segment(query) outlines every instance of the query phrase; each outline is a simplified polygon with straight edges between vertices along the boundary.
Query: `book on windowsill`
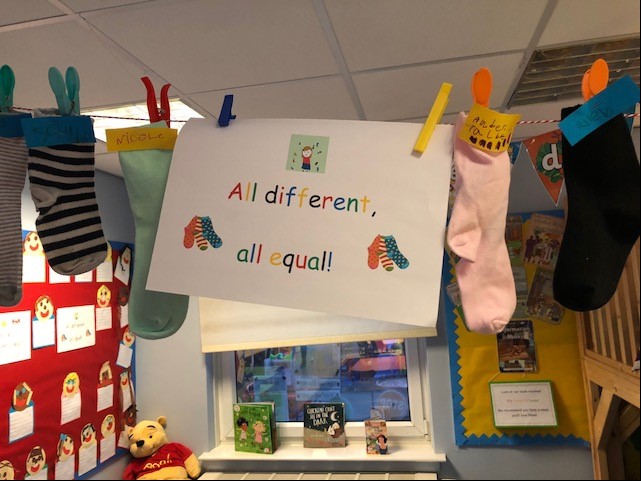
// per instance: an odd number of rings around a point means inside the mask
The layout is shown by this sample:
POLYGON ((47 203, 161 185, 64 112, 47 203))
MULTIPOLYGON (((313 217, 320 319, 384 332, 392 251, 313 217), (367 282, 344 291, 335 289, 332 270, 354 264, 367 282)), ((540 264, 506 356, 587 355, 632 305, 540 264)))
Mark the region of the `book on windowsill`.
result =
POLYGON ((233 410, 235 450, 245 452, 263 454, 273 454, 277 447, 276 419, 275 418, 275 406, 273 402, 257 402, 253 403, 234 403, 233 410))
POLYGON ((344 403, 305 403, 303 413, 304 436, 303 434, 304 447, 309 448, 321 448, 346 447, 345 422, 345 408, 344 403))
POLYGON ((380 418, 372 418, 364 421, 366 438, 366 450, 367 454, 378 455, 385 455, 389 454, 388 447, 387 428, 385 420, 380 418))

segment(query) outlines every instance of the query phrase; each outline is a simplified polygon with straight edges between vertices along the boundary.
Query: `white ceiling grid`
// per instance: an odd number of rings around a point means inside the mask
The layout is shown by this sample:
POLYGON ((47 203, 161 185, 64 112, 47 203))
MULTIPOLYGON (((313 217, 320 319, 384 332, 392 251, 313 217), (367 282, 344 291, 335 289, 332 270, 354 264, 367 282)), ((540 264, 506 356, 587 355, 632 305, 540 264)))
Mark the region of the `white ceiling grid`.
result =
MULTIPOLYGON (((639 34, 639 0, 531 0, 527 2, 508 0, 49 0, 0 0, 0 64, 10 64, 16 75, 14 105, 30 108, 56 104, 47 79, 47 68, 74 65, 80 74, 82 108, 96 108, 144 101, 146 93, 140 77, 147 75, 158 85, 172 83, 170 93, 206 116, 218 116, 224 94, 235 93, 234 112, 238 117, 257 118, 277 117, 354 119, 421 122, 425 118, 442 82, 454 84, 444 122, 471 106, 470 78, 479 67, 486 66, 493 72, 494 84, 491 107, 504 109, 533 48, 639 34)), ((560 109, 573 101, 515 107, 524 119, 558 118, 560 109)), ((551 130, 549 125, 518 126, 516 136, 525 137, 551 130)), ((119 175, 119 169, 113 156, 105 154, 98 167, 119 175)))

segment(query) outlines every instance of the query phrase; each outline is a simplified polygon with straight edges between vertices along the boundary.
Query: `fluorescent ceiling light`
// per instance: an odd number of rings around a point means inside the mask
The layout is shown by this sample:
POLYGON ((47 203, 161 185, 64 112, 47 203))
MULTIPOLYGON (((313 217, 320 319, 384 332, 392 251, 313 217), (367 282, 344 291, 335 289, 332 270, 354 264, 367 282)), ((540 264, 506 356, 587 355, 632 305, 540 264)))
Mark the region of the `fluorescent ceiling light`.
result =
MULTIPOLYGON (((93 117, 93 122, 94 132, 96 139, 106 142, 106 137, 105 130, 139 126, 149 124, 149 116, 146 103, 130 104, 122 106, 105 109, 95 110, 83 110, 82 115, 93 117)), ((178 99, 170 100, 171 127, 180 130, 190 118, 203 118, 203 116, 189 107, 178 99)))

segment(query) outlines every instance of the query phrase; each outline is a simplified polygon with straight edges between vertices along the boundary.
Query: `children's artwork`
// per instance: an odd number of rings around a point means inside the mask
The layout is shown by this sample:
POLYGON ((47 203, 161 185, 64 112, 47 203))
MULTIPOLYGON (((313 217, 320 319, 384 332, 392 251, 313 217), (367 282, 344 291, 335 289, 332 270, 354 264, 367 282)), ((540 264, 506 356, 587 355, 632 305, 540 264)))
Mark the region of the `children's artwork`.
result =
POLYGON ((96 432, 95 428, 91 423, 87 423, 82 429, 80 435, 81 444, 78 450, 78 475, 80 476, 95 468, 97 464, 97 445, 96 432))
POLYGON ((14 389, 12 397, 11 408, 9 411, 9 444, 21 439, 33 434, 34 428, 34 411, 33 392, 26 382, 21 382, 14 389))
POLYGON ((525 241, 524 262, 553 269, 556 264, 563 236, 565 225, 565 221, 563 218, 534 213, 529 221, 529 227, 525 241))
POLYGON ((554 299, 553 288, 553 278, 554 274, 552 270, 541 268, 537 268, 535 272, 527 303, 527 314, 531 317, 558 324, 562 318, 565 308, 554 299))
POLYGON ((104 419, 101 425, 100 453, 100 462, 102 463, 115 455, 116 449, 116 434, 115 436, 116 422, 113 414, 107 414, 104 419))
POLYGON ((532 320, 523 321, 519 321, 513 320, 508 323, 502 332, 497 335, 499 367, 501 372, 522 372, 537 371, 537 366, 532 320))
POLYGON ((344 403, 305 403, 303 409, 303 433, 304 447, 313 448, 323 448, 342 447, 346 446, 345 423, 345 408, 344 403))
POLYGON ((208 119, 191 119, 182 130, 174 150, 147 286, 150 290, 343 315, 407 325, 433 328, 436 323, 449 186, 451 168, 453 127, 438 124, 419 163, 410 151, 422 127, 418 124, 327 120, 239 120, 229 132, 214 128, 208 119), (225 272, 224 282, 211 282, 211 272, 225 272), (221 160, 214 164, 207 160, 213 157, 221 160), (212 248, 199 248, 199 241, 212 248))
POLYGON ((71 276, 59 274, 50 267, 49 266, 48 273, 48 279, 50 284, 70 283, 71 281, 71 276))
POLYGON ((42 283, 46 281, 46 266, 44 250, 39 235, 35 232, 28 232, 23 241, 23 283, 42 283))
POLYGON ((21 311, 19 312, 0 313, 0 365, 23 361, 31 358, 31 328, 30 311, 21 311))
POLYGON ((29 451, 25 465, 25 471, 26 473, 24 479, 33 480, 48 480, 48 468, 46 454, 45 450, 40 446, 35 446, 29 451))
POLYGON ((59 308, 57 311, 57 352, 62 353, 95 345, 95 313, 93 305, 87 305, 65 308, 59 308))
POLYGON ((106 285, 102 284, 97 291, 96 310, 96 331, 106 330, 111 329, 112 325, 111 293, 110 289, 106 285))
POLYGON ((506 243, 510 260, 512 266, 523 265, 523 226, 522 216, 518 215, 508 215, 506 221, 506 231, 505 233, 506 243))
POLYGON ((116 266, 114 270, 114 276, 124 284, 124 286, 128 286, 130 277, 130 273, 132 258, 132 251, 130 247, 126 246, 121 252, 116 262, 116 266))
POLYGON ((112 263, 110 258, 104 262, 96 267, 96 282, 109 283, 113 281, 113 268, 112 263))
POLYGON ((93 278, 94 270, 92 270, 85 273, 76 275, 74 277, 74 281, 77 283, 84 283, 93 282, 93 278))
POLYGON ((36 301, 34 308, 35 315, 32 321, 32 341, 34 349, 55 345, 55 310, 53 302, 49 295, 41 295, 36 301))
POLYGON ((388 447, 387 428, 386 421, 381 419, 369 419, 364 421, 366 440, 366 453, 376 455, 385 455, 389 454, 388 447))
MULTIPOLYGON (((115 433, 120 434, 130 416, 121 415, 121 391, 116 388, 120 374, 127 370, 130 409, 126 410, 135 418, 132 371, 116 364, 120 343, 131 341, 117 321, 109 323, 108 319, 118 318, 117 307, 122 300, 127 303, 128 289, 115 275, 111 282, 98 283, 91 271, 84 282, 80 282, 80 276, 60 276, 50 269, 37 233, 22 230, 24 258, 31 257, 44 259, 44 277, 41 281, 23 284, 22 298, 16 306, 0 308, 0 394, 5 407, 0 414, 0 479, 73 479, 80 476, 77 472, 95 468, 104 460, 128 454, 128 450, 116 446, 117 435, 108 436, 110 418, 115 433), (98 428, 94 451, 80 450, 82 427, 88 424, 98 428), (96 332, 96 324, 103 329, 96 332)), ((114 242, 112 263, 114 267, 123 244, 114 242)))
POLYGON ((82 402, 80 387, 80 378, 76 372, 71 372, 66 377, 63 383, 61 398, 61 419, 60 424, 65 424, 74 420, 80 418, 82 402))
POLYGON ((99 374, 99 380, 97 390, 97 411, 101 411, 113 406, 114 382, 111 367, 109 361, 105 361, 101 367, 99 374))
POLYGON ((128 370, 124 370, 120 375, 119 381, 121 402, 122 411, 126 413, 128 409, 132 407, 134 403, 133 398, 134 400, 133 393, 130 381, 130 375, 128 370))
POLYGON ((57 458, 54 469, 55 479, 64 480, 69 480, 74 479, 75 461, 75 448, 73 438, 69 435, 61 432, 56 451, 57 458))

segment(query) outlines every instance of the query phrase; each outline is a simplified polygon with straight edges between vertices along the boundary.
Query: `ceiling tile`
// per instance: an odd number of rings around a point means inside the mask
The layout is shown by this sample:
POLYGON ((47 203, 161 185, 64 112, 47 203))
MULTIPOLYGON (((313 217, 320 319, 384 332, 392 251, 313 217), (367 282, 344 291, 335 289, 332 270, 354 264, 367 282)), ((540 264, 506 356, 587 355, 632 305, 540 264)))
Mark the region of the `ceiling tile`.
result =
POLYGON ((427 116, 443 82, 450 82, 453 86, 446 112, 455 112, 469 109, 472 104, 470 89, 470 82, 473 75, 479 68, 485 66, 492 72, 494 85, 490 105, 499 106, 503 103, 522 57, 521 53, 497 56, 394 69, 373 72, 353 74, 353 78, 360 99, 368 120, 382 120, 405 119, 427 116))
MULTIPOLYGON (((0 18, 0 26, 11 25, 29 21, 59 16, 65 13, 48 2, 40 0, 2 0, 0 18)), ((3 45, 3 56, 5 49, 3 45)))
POLYGON ((81 108, 120 104, 145 99, 146 92, 140 79, 145 73, 134 65, 129 65, 122 59, 118 58, 92 32, 75 21, 64 22, 2 33, 2 62, 12 65, 16 79, 14 95, 14 105, 29 108, 55 106, 55 98, 49 86, 48 77, 48 67, 55 66, 64 74, 68 66, 75 66, 78 71, 80 79, 80 94, 81 108))
POLYGON ((151 0, 61 0, 63 3, 76 12, 83 12, 114 7, 139 3, 149 2, 151 0))
POLYGON ((350 70, 354 71, 496 52, 502 52, 526 48, 537 25, 547 2, 543 0, 516 2, 508 0, 451 0, 444 2, 417 0, 324 0, 330 18, 350 70))
POLYGON ((539 42, 539 46, 551 45, 565 43, 576 43, 584 40, 615 36, 622 36, 632 34, 639 34, 640 28, 639 18, 640 12, 640 0, 620 0, 614 1, 592 0, 564 0, 559 1, 545 29, 539 42))
POLYGON ((309 0, 274 0, 267 2, 256 0, 241 0, 230 2, 214 2, 206 0, 151 4, 149 8, 135 8, 130 11, 101 12, 88 17, 92 23, 160 75, 170 80, 175 87, 184 93, 190 93, 327 75, 338 74, 337 67, 312 5, 309 0))
POLYGON ((190 95, 191 99, 215 117, 219 116, 224 96, 229 93, 234 95, 233 113, 240 118, 321 118, 354 120, 359 118, 342 77, 330 77, 320 79, 313 79, 212 92, 208 92, 190 95))

